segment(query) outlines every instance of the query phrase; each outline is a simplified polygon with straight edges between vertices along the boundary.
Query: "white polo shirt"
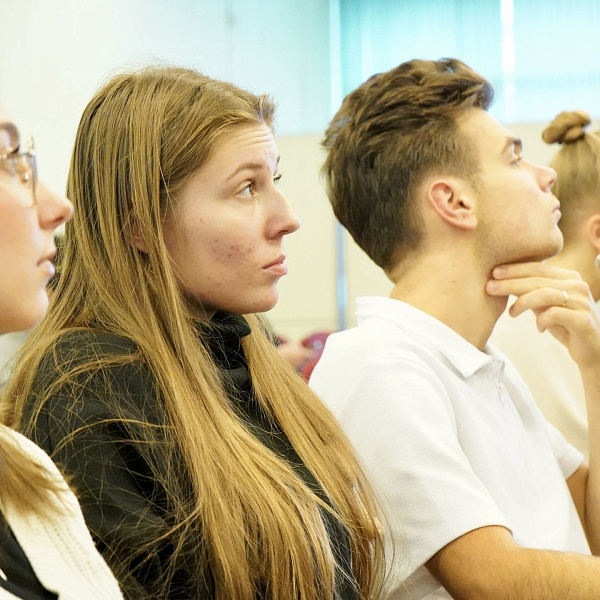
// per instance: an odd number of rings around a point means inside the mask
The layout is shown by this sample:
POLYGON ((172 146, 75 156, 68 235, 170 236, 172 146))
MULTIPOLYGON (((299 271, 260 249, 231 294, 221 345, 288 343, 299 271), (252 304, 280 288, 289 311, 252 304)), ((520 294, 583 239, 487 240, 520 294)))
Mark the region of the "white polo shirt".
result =
POLYGON ((391 599, 451 598, 423 565, 435 553, 457 537, 482 526, 499 525, 511 530, 515 542, 523 546, 590 554, 587 541, 565 481, 581 464, 584 458, 554 427, 546 423, 518 372, 501 353, 488 346, 483 353, 440 321, 403 302, 383 297, 358 298, 357 303, 358 327, 331 335, 310 380, 311 387, 325 400, 341 423, 361 457, 388 510, 390 532, 395 548, 394 579, 397 583, 391 599))

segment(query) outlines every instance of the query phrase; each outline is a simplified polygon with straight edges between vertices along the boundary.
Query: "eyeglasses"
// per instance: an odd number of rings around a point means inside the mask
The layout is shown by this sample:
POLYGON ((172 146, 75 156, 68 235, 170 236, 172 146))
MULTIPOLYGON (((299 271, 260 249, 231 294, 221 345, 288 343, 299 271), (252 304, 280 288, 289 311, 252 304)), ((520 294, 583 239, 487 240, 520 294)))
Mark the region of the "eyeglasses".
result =
POLYGON ((23 152, 15 152, 8 154, 0 154, 0 160, 5 166, 11 176, 19 177, 23 185, 31 189, 34 206, 37 202, 36 190, 37 182, 37 168, 33 137, 27 137, 27 151, 23 152))

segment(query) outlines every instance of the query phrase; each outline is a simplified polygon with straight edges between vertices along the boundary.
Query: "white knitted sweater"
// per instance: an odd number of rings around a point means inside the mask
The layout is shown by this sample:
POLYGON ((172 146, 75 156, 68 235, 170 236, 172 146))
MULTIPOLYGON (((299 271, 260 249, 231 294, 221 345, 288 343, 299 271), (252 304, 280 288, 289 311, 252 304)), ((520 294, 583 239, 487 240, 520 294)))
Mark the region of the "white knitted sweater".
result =
MULTIPOLYGON (((3 513, 15 536, 29 560, 34 571, 43 586, 58 595, 60 600, 123 600, 117 581, 96 549, 84 521, 77 499, 65 483, 61 498, 62 513, 50 517, 31 514, 24 517, 12 506, 7 506, 3 513)), ((14 438, 25 454, 51 472, 58 473, 57 468, 46 454, 32 442, 16 432, 0 426, 14 438)), ((13 594, 0 587, 0 600, 16 598, 13 594)))

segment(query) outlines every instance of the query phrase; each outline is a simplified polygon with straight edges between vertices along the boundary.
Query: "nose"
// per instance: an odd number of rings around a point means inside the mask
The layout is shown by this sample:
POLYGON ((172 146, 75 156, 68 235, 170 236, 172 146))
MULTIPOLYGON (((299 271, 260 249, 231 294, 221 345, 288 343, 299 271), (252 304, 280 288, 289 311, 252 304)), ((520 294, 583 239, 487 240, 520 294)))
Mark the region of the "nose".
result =
POLYGON ((42 182, 38 182, 36 190, 37 195, 38 211, 40 226, 44 229, 55 229, 69 220, 73 213, 73 205, 69 200, 52 191, 42 182))
POLYGON ((536 166, 537 170, 537 177, 540 188, 545 192, 549 192, 553 186, 556 181, 557 175, 556 171, 552 168, 547 166, 536 166))
POLYGON ((297 231, 301 224, 300 219, 292 208, 286 197, 278 189, 276 191, 277 202, 274 203, 273 208, 273 237, 286 235, 297 231))

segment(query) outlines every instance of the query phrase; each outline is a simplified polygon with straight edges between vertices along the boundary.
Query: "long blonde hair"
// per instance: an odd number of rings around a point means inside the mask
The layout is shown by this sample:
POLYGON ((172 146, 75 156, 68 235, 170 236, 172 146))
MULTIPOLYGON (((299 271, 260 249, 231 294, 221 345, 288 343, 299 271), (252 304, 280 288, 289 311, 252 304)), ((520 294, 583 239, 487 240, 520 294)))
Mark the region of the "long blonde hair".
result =
POLYGON ((32 514, 45 515, 50 515, 55 512, 61 512, 65 508, 63 493, 68 490, 66 482, 55 472, 51 472, 35 458, 24 450, 11 432, 5 428, 0 427, 0 507, 4 510, 8 505, 22 515, 32 514))
MULTIPOLYGON (((329 412, 290 367, 278 357, 257 316, 246 316, 253 332, 242 340, 256 398, 267 415, 280 425, 300 457, 331 500, 332 508, 318 498, 287 463, 256 440, 233 410, 216 367, 187 314, 162 237, 162 223, 178 191, 207 159, 220 139, 238 125, 253 123, 272 125, 274 107, 268 97, 254 95, 191 70, 172 67, 153 67, 114 77, 93 98, 84 111, 76 138, 68 183, 68 195, 75 207, 75 216, 66 226, 63 271, 48 315, 29 340, 24 355, 7 389, 13 425, 29 433, 33 424, 24 422, 24 406, 32 400, 31 387, 42 358, 50 353, 61 334, 76 329, 99 329, 134 340, 138 350, 132 356, 96 357, 87 364, 65 369, 55 387, 75 379, 75 370, 97 370, 120 361, 141 360, 152 372, 165 415, 167 445, 180 454, 194 491, 189 502, 178 502, 173 519, 177 539, 200 538, 200 569, 211 569, 218 599, 253 599, 261 585, 273 600, 332 600, 339 571, 320 512, 329 511, 348 532, 352 553, 352 566, 361 598, 376 598, 381 580, 382 544, 374 500, 349 443, 329 412), (138 251, 131 242, 133 232, 144 240, 145 252, 138 251)), ((177 491, 178 468, 166 473, 155 472, 168 493, 177 491)), ((34 400, 39 410, 51 394, 51 389, 34 400)), ((174 562, 183 548, 176 544, 174 562)))

